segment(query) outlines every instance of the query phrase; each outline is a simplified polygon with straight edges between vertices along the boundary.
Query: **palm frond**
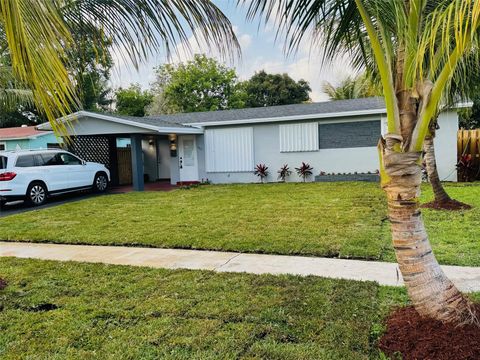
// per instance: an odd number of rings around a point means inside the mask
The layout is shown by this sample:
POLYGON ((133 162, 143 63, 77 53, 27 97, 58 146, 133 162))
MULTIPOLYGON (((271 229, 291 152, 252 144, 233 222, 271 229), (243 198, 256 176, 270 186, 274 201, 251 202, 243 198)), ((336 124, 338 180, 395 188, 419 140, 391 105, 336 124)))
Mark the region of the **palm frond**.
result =
POLYGON ((71 24, 75 29, 102 29, 103 37, 111 40, 114 49, 119 55, 132 62, 136 66, 149 55, 161 49, 169 55, 176 52, 179 46, 185 47, 189 51, 189 32, 191 32, 198 44, 219 50, 220 54, 231 58, 240 55, 240 48, 232 26, 229 20, 211 0, 146 0, 142 1, 130 0, 93 1, 89 0, 56 0, 60 10, 67 23, 71 24))
POLYGON ((11 58, 13 70, 16 77, 33 91, 35 103, 46 115, 51 122, 55 130, 59 130, 59 126, 55 121, 55 119, 70 112, 70 104, 75 103, 74 91, 64 64, 64 48, 70 43, 70 35, 53 1, 13 0, 0 0, 0 16, 11 58))
POLYGON ((69 47, 72 40, 69 25, 76 29, 101 29, 102 33, 99 39, 99 47, 104 38, 111 40, 115 51, 136 66, 150 54, 162 48, 169 54, 180 46, 189 47, 189 30, 198 42, 219 49, 222 54, 232 56, 240 54, 240 48, 230 22, 210 0, 108 0, 0 0, 0 23, 4 30, 15 76, 33 91, 34 100, 37 107, 44 112, 56 133, 67 134, 65 125, 55 120, 71 112, 72 106, 77 107, 78 103, 74 91, 74 87, 65 66, 67 60, 65 49, 69 47))

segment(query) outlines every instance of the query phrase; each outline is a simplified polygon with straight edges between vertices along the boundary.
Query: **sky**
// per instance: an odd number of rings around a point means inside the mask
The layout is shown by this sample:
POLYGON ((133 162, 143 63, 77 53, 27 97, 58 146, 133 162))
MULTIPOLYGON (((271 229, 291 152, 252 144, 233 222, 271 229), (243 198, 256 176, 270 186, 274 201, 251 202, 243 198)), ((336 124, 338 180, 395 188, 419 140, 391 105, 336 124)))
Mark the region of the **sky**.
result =
MULTIPOLYGON (((241 45, 242 57, 232 62, 224 62, 228 67, 235 67, 240 80, 245 80, 252 76, 256 71, 264 70, 269 73, 287 73, 295 80, 303 79, 309 82, 312 89, 310 96, 313 101, 325 101, 329 99, 322 91, 322 84, 326 81, 336 84, 354 72, 345 59, 338 59, 329 64, 321 64, 321 49, 312 48, 308 40, 301 44, 298 52, 294 55, 286 57, 283 51, 283 43, 281 37, 275 41, 275 28, 269 24, 258 27, 258 21, 248 22, 245 18, 245 9, 236 5, 234 0, 214 0, 214 2, 232 22, 237 37, 241 45)), ((190 42, 192 53, 182 52, 168 61, 165 54, 157 53, 139 66, 138 72, 118 55, 114 56, 115 65, 112 72, 111 86, 114 88, 127 86, 131 83, 138 83, 146 90, 154 79, 153 68, 166 62, 175 62, 188 60, 196 53, 205 53, 206 49, 201 49, 191 37, 190 42)), ((211 53, 207 53, 208 56, 214 57, 223 62, 221 58, 211 53)))

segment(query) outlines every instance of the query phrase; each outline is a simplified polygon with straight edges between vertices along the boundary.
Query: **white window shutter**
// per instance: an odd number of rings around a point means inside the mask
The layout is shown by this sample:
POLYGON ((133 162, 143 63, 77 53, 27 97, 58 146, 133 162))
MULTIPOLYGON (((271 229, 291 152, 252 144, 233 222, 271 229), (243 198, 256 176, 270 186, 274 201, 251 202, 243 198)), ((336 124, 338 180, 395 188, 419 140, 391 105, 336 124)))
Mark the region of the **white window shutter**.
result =
POLYGON ((206 156, 206 172, 248 172, 253 171, 254 167, 253 134, 253 127, 239 127, 237 128, 230 128, 208 129, 205 132, 206 156))
POLYGON ((314 122, 305 123, 285 124, 279 125, 279 134, 280 152, 292 152, 315 151, 319 151, 319 134, 318 123, 314 122))

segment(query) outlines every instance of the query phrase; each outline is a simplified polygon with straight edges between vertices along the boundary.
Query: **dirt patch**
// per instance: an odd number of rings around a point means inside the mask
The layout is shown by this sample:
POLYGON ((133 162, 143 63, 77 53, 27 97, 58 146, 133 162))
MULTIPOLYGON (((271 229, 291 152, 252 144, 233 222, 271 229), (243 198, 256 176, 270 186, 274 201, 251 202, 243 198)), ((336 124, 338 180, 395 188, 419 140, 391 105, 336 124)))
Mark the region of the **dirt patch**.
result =
POLYGON ((45 312, 54 310, 58 309, 58 306, 54 304, 48 303, 42 303, 28 308, 28 311, 35 312, 45 312))
POLYGON ((5 279, 0 278, 0 290, 4 290, 7 287, 8 283, 5 279))
POLYGON ((472 209, 472 206, 456 200, 451 199, 453 200, 443 202, 431 201, 433 202, 426 203, 421 205, 422 208, 427 208, 437 210, 447 210, 451 211, 468 210, 472 209))
MULTIPOLYGON (((379 348, 387 355, 395 359, 401 354, 404 360, 424 359, 441 360, 476 360, 480 359, 480 327, 476 325, 471 325, 460 327, 443 323, 439 321, 423 318, 419 315, 413 307, 405 307, 397 310, 387 319, 387 329, 385 333, 379 341, 379 348)), ((475 307, 477 314, 480 314, 480 304, 475 307)))

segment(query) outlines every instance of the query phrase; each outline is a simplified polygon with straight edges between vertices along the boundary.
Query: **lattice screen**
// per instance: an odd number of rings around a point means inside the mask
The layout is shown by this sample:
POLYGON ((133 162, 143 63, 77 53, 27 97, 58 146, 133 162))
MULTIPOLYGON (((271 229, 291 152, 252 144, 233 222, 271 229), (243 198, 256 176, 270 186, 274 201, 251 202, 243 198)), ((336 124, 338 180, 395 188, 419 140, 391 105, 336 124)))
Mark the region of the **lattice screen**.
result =
POLYGON ((110 151, 114 151, 114 149, 110 149, 110 145, 109 138, 104 136, 79 136, 72 138, 72 143, 69 147, 69 151, 77 155, 81 158, 87 161, 100 163, 104 164, 107 168, 111 169, 110 156, 110 151))

